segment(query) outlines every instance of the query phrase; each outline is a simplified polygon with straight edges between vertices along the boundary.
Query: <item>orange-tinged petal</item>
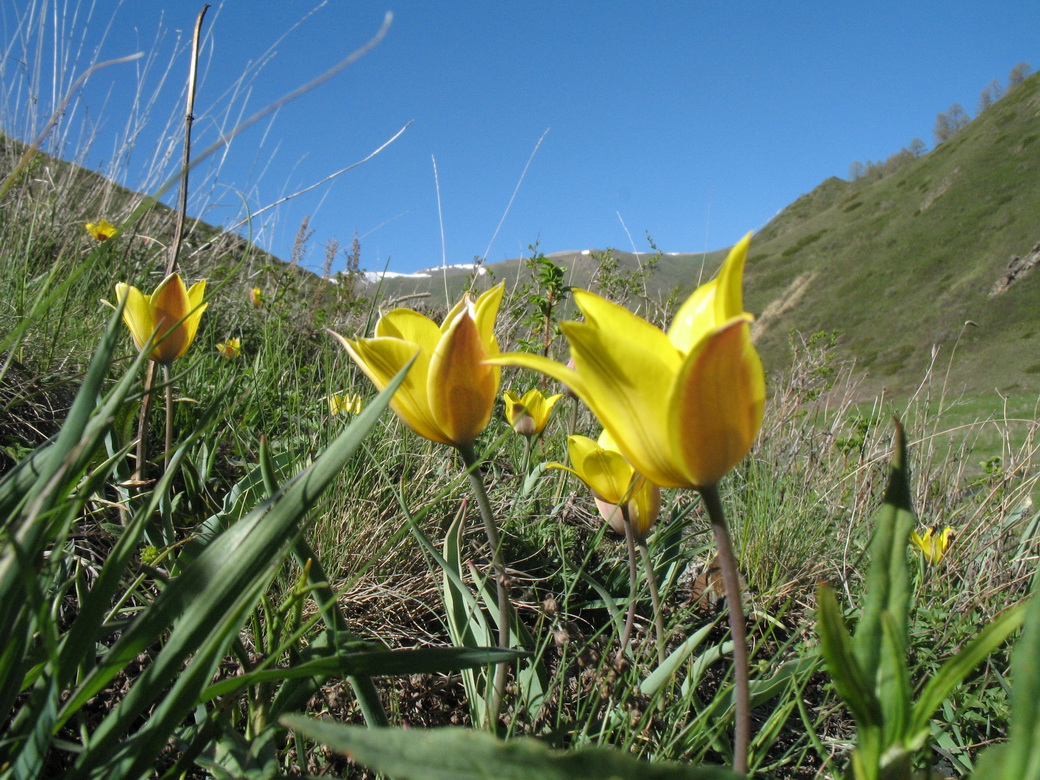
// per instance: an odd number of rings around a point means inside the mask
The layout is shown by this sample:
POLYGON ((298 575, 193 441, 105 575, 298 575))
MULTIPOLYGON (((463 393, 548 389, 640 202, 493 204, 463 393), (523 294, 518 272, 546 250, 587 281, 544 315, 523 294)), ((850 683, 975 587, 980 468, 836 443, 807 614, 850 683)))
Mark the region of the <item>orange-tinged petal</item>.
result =
POLYGON ((663 486, 687 486, 704 487, 715 484, 745 456, 752 446, 761 426, 765 395, 764 375, 760 359, 750 341, 749 316, 736 318, 704 339, 688 356, 668 404, 669 413, 675 423, 671 430, 671 449, 684 472, 678 480, 663 482, 648 473, 649 478, 663 486))
POLYGON ((450 444, 463 446, 471 444, 488 423, 498 391, 500 371, 498 366, 485 364, 488 353, 471 309, 468 305, 454 320, 442 336, 430 362, 428 382, 428 395, 431 412, 450 444))
POLYGON ((183 322, 191 310, 187 288, 179 274, 171 274, 159 286, 149 298, 158 331, 158 341, 150 356, 152 360, 168 364, 180 357, 187 349, 191 341, 183 322))
POLYGON ((355 362, 381 392, 389 382, 414 356, 416 360, 399 388, 390 401, 391 408, 411 430, 424 437, 440 443, 451 444, 431 414, 427 391, 429 356, 419 350, 416 344, 392 338, 360 339, 355 341, 348 340, 332 331, 327 331, 337 338, 355 362))

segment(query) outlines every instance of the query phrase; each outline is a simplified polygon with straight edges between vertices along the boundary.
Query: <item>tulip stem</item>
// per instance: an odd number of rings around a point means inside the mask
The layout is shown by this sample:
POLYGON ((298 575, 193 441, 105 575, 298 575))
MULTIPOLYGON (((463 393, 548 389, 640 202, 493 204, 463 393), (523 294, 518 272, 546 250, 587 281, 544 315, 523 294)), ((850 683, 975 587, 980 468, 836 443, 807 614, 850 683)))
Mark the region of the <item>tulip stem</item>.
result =
POLYGON ((740 774, 746 774, 747 770, 750 727, 749 664, 745 620, 742 609, 742 596, 737 564, 717 487, 713 485, 698 489, 708 513, 717 548, 717 555, 723 581, 728 610, 728 616, 733 643, 735 720, 734 733, 734 771, 740 774))
POLYGON ((665 658, 665 634, 664 619, 654 570, 645 537, 640 537, 636 542, 643 560, 654 613, 658 655, 658 663, 663 665, 665 658))
MULTIPOLYGON (((498 646, 503 649, 509 649, 510 637, 511 607, 505 567, 502 556, 501 539, 486 490, 479 469, 479 462, 472 444, 458 446, 459 453, 467 470, 471 486, 476 498, 490 548, 497 587, 498 611, 498 646)), ((503 702, 508 671, 508 667, 504 662, 497 665, 495 671, 489 721, 493 727, 497 725, 503 702)))
POLYGON ((165 412, 166 416, 165 435, 164 466, 164 471, 169 468, 173 442, 173 390, 172 386, 170 364, 163 364, 163 378, 165 385, 165 412))
POLYGON ((136 466, 133 479, 137 482, 143 481, 147 476, 148 420, 151 409, 155 379, 155 363, 149 360, 147 364, 143 388, 143 392, 138 424, 138 435, 136 453, 136 466))
POLYGON ((628 555, 630 582, 630 594, 628 611, 619 649, 614 663, 620 664, 629 643, 634 622, 637 598, 638 580, 638 571, 636 559, 636 548, 635 535, 631 526, 628 503, 618 506, 623 518, 628 555))

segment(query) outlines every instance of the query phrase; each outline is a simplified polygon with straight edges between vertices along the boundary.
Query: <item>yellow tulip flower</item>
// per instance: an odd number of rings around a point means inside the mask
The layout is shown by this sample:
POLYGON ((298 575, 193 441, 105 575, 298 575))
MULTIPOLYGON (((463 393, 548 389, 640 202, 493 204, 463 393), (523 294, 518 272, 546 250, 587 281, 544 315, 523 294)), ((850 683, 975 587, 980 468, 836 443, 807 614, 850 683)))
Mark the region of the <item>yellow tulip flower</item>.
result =
POLYGON ((264 296, 262 291, 259 287, 255 287, 250 290, 249 298, 252 305, 255 308, 259 307, 264 301, 264 296))
POLYGON ((95 239, 100 242, 106 241, 119 233, 120 230, 106 220, 102 219, 97 224, 91 223, 86 223, 85 227, 89 234, 95 239))
POLYGON ((330 412, 332 416, 336 416, 340 414, 355 414, 360 413, 362 406, 362 402, 360 394, 356 393, 352 395, 342 394, 334 394, 328 397, 328 401, 330 412))
POLYGON ((457 447, 469 447, 488 423, 499 388, 500 368, 486 362, 500 353, 494 331, 495 321, 504 291, 503 283, 481 294, 475 301, 468 293, 453 307, 439 327, 428 317, 408 309, 398 308, 383 316, 376 325, 375 338, 349 340, 329 330, 380 391, 414 355, 418 357, 389 405, 409 428, 427 439, 457 447))
POLYGON ((546 398, 538 388, 533 388, 520 397, 512 391, 507 391, 504 395, 506 418, 517 433, 528 437, 540 434, 544 429, 549 419, 553 407, 563 395, 556 394, 546 398))
POLYGON ((627 504, 629 511, 629 518, 635 537, 642 538, 656 522, 660 511, 660 488, 647 480, 635 471, 631 465, 617 449, 608 433, 604 431, 598 442, 584 436, 574 435, 568 437, 568 452, 573 468, 560 463, 550 463, 547 467, 564 469, 576 475, 593 493, 601 516, 619 536, 625 534, 624 522, 621 507, 627 504))
POLYGON ((749 451, 761 426, 765 395, 764 376, 761 361, 750 340, 750 315, 742 310, 742 276, 751 234, 732 248, 716 279, 699 287, 681 307, 667 334, 624 308, 585 290, 574 290, 574 300, 585 317, 585 322, 565 322, 560 326, 571 347, 574 369, 535 354, 510 353, 493 360, 494 364, 522 366, 542 372, 570 387, 592 410, 637 471, 661 487, 705 488, 716 485, 749 451))
POLYGON ((946 526, 940 534, 934 534, 933 528, 927 528, 920 534, 911 530, 910 539, 924 557, 930 563, 934 565, 939 563, 947 551, 953 529, 946 526))
POLYGON ((239 357, 241 353, 241 343, 239 339, 233 337, 224 342, 216 344, 217 351, 226 359, 230 360, 239 357))
POLYGON ((169 365, 185 353, 195 338, 202 315, 208 304, 203 302, 206 281, 198 281, 188 290, 179 274, 175 273, 165 278, 150 296, 145 296, 135 287, 122 283, 115 284, 117 301, 127 300, 122 316, 139 350, 154 334, 158 339, 148 357, 153 361, 169 365))

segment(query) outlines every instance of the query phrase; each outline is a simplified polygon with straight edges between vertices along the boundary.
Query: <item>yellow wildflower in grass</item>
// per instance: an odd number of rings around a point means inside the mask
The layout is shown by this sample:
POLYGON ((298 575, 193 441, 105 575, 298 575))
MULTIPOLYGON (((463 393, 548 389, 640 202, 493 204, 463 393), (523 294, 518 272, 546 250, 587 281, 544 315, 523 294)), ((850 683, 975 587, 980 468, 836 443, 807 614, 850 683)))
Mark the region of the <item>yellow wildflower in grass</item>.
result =
POLYGON ((593 492, 600 514, 615 533, 625 536, 624 520, 621 507, 627 504, 633 533, 638 538, 642 538, 656 522, 660 511, 660 488, 639 475, 615 446, 608 433, 604 430, 598 441, 579 435, 568 436, 568 452, 573 468, 560 463, 550 463, 547 467, 564 469, 576 475, 593 492))
POLYGON ((910 540, 928 562, 934 565, 939 563, 947 551, 953 529, 946 526, 941 533, 935 534, 933 528, 927 528, 920 534, 916 531, 911 531, 910 540))
POLYGON ((97 224, 91 223, 86 223, 85 227, 89 234, 95 239, 100 242, 105 241, 117 235, 121 231, 106 220, 102 219, 97 224))
POLYGON ((206 281, 198 281, 188 290, 179 274, 175 273, 165 278, 150 296, 144 295, 135 287, 120 282, 115 285, 117 301, 127 300, 122 316, 139 350, 155 334, 158 340, 148 356, 150 360, 168 365, 183 355, 194 340, 202 315, 208 304, 203 302, 206 281))
POLYGON ((239 357, 241 353, 241 343, 239 339, 233 337, 224 342, 216 344, 217 351, 226 359, 230 360, 239 357))
POLYGON ((255 287, 250 290, 249 298, 252 305, 255 308, 259 307, 263 302, 264 296, 260 288, 255 287))
POLYGON ((344 394, 334 394, 328 397, 328 401, 330 412, 333 417, 342 414, 355 414, 360 413, 362 406, 362 402, 360 394, 356 393, 352 395, 344 394))
POLYGON ((716 279, 699 287, 681 307, 667 334, 624 308, 585 290, 574 290, 574 300, 585 317, 585 322, 565 322, 560 326, 571 347, 575 369, 535 354, 509 353, 493 360, 496 365, 516 365, 540 371, 569 386, 591 409, 637 471, 659 486, 704 488, 716 485, 749 451, 761 427, 765 395, 764 376, 761 361, 750 340, 750 315, 742 310, 742 276, 751 234, 732 248, 716 279))
POLYGON ((430 440, 460 448, 470 447, 489 421, 499 386, 501 368, 486 361, 500 354, 494 328, 505 285, 500 284, 474 299, 468 293, 451 309, 440 326, 424 315, 408 309, 398 308, 383 316, 376 325, 374 338, 349 340, 331 331, 361 369, 380 391, 416 355, 416 361, 390 403, 391 408, 411 430, 430 440))
POLYGON ((528 391, 521 397, 517 396, 513 391, 507 391, 504 395, 506 418, 517 433, 529 437, 539 434, 543 431, 549 419, 553 406, 562 398, 562 394, 556 394, 546 398, 539 389, 535 388, 528 391))

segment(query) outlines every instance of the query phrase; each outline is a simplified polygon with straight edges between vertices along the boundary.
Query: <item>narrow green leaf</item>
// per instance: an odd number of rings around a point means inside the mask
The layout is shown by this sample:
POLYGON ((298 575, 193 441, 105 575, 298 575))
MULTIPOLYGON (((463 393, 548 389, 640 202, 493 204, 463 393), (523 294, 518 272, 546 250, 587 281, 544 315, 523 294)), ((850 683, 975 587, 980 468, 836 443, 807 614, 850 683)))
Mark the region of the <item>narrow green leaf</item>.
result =
POLYGON ((426 731, 386 728, 368 729, 294 715, 281 718, 282 724, 351 757, 360 764, 400 780, 596 780, 738 780, 741 776, 724 767, 698 767, 667 762, 648 763, 614 749, 595 747, 566 752, 550 750, 541 741, 525 738, 503 742, 488 734, 460 728, 445 728, 426 731))
POLYGON ((826 585, 821 585, 817 591, 817 617, 821 651, 826 663, 828 672, 838 693, 848 706, 861 729, 869 727, 880 728, 883 722, 880 703, 871 684, 867 679, 853 651, 851 638, 846 627, 832 589, 826 585))
POLYGON ((1005 778, 1019 780, 1040 780, 1040 663, 1040 599, 1040 574, 1034 576, 1033 590, 1024 620, 1024 631, 1013 652, 1011 663, 1013 689, 1011 699, 1011 722, 1009 728, 1009 740, 1005 754, 1006 768, 1005 778))
MULTIPOLYGON (((238 613, 240 595, 251 591, 287 555, 293 532, 327 486, 356 451, 375 424, 410 367, 410 362, 313 464, 277 494, 218 537, 201 555, 164 589, 98 664, 64 705, 59 726, 109 682, 129 662, 143 652, 176 621, 175 629, 152 664, 142 673, 120 704, 121 725, 147 709, 182 669, 184 662, 215 632, 237 630, 229 616, 238 613)), ((102 757, 122 735, 114 726, 103 734, 95 733, 95 742, 103 741, 102 757)))
POLYGON ((898 655, 905 657, 910 597, 910 573, 907 558, 908 537, 916 522, 910 504, 909 470, 904 432, 900 423, 896 420, 890 475, 885 495, 885 503, 877 513, 875 535, 870 547, 870 564, 866 579, 861 618, 857 624, 853 646, 860 667, 870 685, 874 686, 881 672, 879 668, 883 615, 889 613, 893 631, 891 641, 896 648, 905 648, 898 655))
POLYGON ((265 682, 306 677, 337 675, 343 673, 358 675, 378 676, 445 673, 477 668, 526 656, 526 651, 482 648, 430 647, 413 649, 372 651, 338 654, 311 660, 286 668, 270 668, 222 680, 207 687, 201 696, 200 701, 207 701, 243 688, 265 682))
POLYGON ((643 680, 639 687, 641 692, 645 695, 653 695, 674 676, 679 668, 713 630, 718 620, 716 619, 703 626, 686 640, 677 648, 643 680))
POLYGON ((901 640, 905 635, 905 627, 896 626, 891 613, 885 612, 882 617, 881 651, 879 661, 879 671, 877 683, 877 696, 880 703, 884 725, 882 735, 883 750, 903 740, 905 728, 910 716, 910 704, 911 692, 905 645, 901 640))

